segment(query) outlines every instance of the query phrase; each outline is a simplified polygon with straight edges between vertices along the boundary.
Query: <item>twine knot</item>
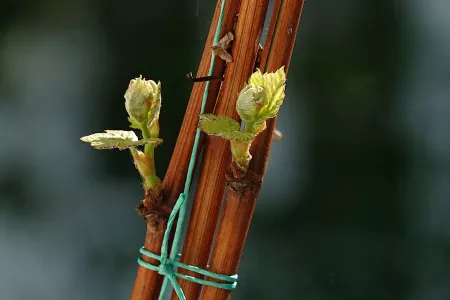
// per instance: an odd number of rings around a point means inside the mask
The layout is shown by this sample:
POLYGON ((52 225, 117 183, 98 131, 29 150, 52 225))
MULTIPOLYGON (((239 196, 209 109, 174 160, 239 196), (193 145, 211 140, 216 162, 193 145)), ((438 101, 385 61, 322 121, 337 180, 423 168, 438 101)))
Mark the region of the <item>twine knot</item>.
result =
POLYGON ((158 272, 160 275, 167 276, 172 275, 174 273, 174 269, 172 264, 168 263, 164 263, 166 264, 160 264, 159 267, 158 272))

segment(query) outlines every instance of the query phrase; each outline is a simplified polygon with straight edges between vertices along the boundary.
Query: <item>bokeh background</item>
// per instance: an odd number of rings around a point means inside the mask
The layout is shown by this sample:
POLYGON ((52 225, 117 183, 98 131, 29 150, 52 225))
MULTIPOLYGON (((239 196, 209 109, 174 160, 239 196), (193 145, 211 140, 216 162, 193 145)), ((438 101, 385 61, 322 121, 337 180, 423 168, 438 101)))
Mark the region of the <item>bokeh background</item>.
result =
MULTIPOLYGON (((446 0, 387 0, 371 1, 349 0, 306 1, 290 71, 286 100, 281 110, 278 126, 286 138, 274 144, 268 171, 252 224, 240 270, 240 282, 233 299, 384 300, 450 300, 450 2, 446 0)), ((0 0, 0 300, 40 299, 128 299, 135 276, 137 251, 143 242, 145 223, 135 215, 134 206, 143 197, 139 178, 128 153, 115 151, 95 151, 78 140, 80 136, 106 129, 124 129, 128 127, 123 96, 129 80, 140 75, 163 82, 163 108, 161 118, 161 135, 166 142, 157 150, 157 167, 162 178, 169 162, 192 86, 184 74, 197 69, 215 4, 212 0, 132 1, 74 0, 0 0)))

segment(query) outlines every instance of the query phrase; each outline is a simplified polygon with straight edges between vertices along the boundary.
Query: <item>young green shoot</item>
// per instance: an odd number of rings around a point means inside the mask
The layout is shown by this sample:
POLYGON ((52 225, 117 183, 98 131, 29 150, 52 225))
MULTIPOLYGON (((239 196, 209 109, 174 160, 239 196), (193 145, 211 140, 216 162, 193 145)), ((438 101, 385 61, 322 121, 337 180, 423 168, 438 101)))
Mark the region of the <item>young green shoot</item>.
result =
POLYGON ((235 178, 241 178, 246 174, 252 157, 250 153, 250 149, 252 142, 260 132, 266 128, 266 120, 276 116, 283 102, 285 95, 285 88, 286 76, 284 70, 284 66, 277 71, 272 73, 262 73, 259 69, 251 75, 248 82, 240 92, 236 105, 236 109, 241 119, 244 123, 244 127, 240 131, 240 123, 230 117, 224 116, 218 116, 211 114, 204 114, 200 115, 199 128, 209 135, 214 135, 230 141, 232 157, 232 170, 235 178))
POLYGON ((103 133, 96 133, 81 138, 82 141, 89 143, 96 149, 111 149, 116 148, 120 150, 129 149, 133 157, 134 163, 143 181, 143 185, 146 193, 150 190, 155 194, 159 196, 160 192, 160 180, 156 175, 154 159, 154 148, 163 142, 159 137, 159 116, 161 105, 161 83, 156 84, 153 80, 145 80, 141 76, 130 81, 129 86, 125 94, 125 107, 129 116, 128 119, 131 124, 130 127, 141 131, 143 139, 139 140, 137 136, 133 131, 107 130, 103 133), (144 146, 144 152, 138 149, 139 146, 144 146))

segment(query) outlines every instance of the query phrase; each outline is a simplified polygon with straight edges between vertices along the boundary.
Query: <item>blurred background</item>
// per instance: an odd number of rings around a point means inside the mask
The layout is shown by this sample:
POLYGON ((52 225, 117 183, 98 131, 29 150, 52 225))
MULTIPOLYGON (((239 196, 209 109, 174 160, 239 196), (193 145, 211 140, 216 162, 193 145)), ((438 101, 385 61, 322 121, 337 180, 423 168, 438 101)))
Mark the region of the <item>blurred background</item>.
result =
MULTIPOLYGON (((306 1, 290 70, 286 99, 280 113, 278 127, 284 134, 284 139, 274 144, 263 191, 258 203, 240 269, 240 282, 233 299, 383 300, 450 300, 450 2, 446 0, 420 0, 338 1, 306 1)), ((163 82, 163 108, 161 116, 161 135, 165 141, 157 150, 157 168, 161 178, 165 173, 193 84, 184 75, 191 71, 196 72, 215 5, 211 0, 135 1, 73 0, 0 0, 0 300, 35 299, 128 299, 135 277, 138 249, 143 243, 145 224, 133 209, 142 196, 140 180, 128 152, 96 151, 80 141, 79 137, 106 129, 127 129, 123 95, 130 79, 141 75, 163 82)))

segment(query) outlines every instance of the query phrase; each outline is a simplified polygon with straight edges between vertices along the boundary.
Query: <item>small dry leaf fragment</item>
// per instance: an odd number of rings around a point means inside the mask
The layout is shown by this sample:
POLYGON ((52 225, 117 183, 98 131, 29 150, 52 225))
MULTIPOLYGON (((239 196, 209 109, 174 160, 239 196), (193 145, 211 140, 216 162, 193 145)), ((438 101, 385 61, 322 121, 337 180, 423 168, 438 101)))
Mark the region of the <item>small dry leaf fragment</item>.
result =
POLYGON ((234 37, 235 36, 231 33, 233 32, 228 32, 217 44, 212 47, 213 53, 217 56, 229 63, 230 61, 231 63, 233 59, 231 55, 227 50, 230 46, 231 41, 233 41, 234 37))
POLYGON ((275 128, 273 132, 273 136, 272 137, 274 141, 279 141, 283 139, 283 133, 276 128, 275 128))

